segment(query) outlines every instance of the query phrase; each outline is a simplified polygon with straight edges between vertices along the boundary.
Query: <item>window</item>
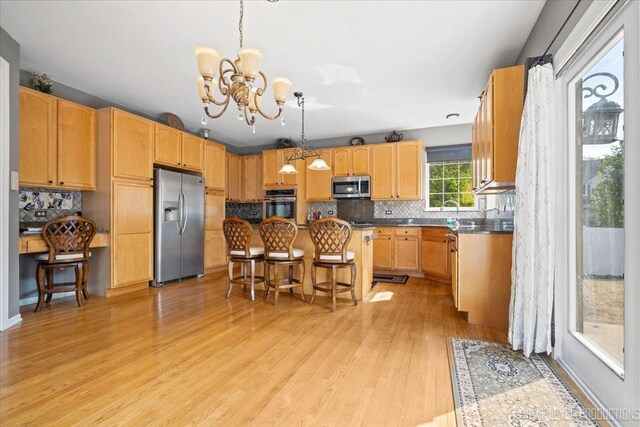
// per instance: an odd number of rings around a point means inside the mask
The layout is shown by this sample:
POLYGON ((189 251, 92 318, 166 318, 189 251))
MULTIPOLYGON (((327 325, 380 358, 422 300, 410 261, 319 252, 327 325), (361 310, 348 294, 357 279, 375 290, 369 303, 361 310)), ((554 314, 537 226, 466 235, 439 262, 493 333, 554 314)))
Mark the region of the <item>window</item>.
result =
MULTIPOLYGON (((472 191, 472 176, 471 147, 469 143, 464 145, 427 148, 427 161, 426 176, 428 193, 426 199, 426 208, 438 209, 447 201, 452 201, 458 204, 461 209, 472 209, 476 208, 474 195, 472 191)), ((445 208, 455 209, 454 203, 448 203, 445 208)))
MULTIPOLYGON (((460 208, 475 208, 475 200, 472 190, 472 168, 471 161, 451 161, 447 162, 435 162, 427 164, 428 176, 428 191, 427 207, 432 208, 440 208, 444 202, 450 200, 456 202, 460 208)), ((446 206, 456 208, 452 204, 446 206)))

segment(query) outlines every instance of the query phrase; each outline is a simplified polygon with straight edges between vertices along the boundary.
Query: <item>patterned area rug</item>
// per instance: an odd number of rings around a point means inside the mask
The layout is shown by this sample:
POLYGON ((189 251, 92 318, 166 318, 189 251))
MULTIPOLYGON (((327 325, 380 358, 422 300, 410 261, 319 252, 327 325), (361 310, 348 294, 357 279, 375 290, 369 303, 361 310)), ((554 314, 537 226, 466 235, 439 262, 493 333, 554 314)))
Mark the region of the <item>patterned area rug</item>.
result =
POLYGON ((554 426, 598 426, 588 412, 542 357, 535 355, 528 359, 519 352, 515 352, 506 344, 483 341, 451 338, 450 363, 458 426, 509 426, 513 427, 554 426))
POLYGON ((406 284, 409 277, 408 275, 394 275, 374 274, 372 284, 374 285, 379 282, 383 283, 400 284, 406 284))

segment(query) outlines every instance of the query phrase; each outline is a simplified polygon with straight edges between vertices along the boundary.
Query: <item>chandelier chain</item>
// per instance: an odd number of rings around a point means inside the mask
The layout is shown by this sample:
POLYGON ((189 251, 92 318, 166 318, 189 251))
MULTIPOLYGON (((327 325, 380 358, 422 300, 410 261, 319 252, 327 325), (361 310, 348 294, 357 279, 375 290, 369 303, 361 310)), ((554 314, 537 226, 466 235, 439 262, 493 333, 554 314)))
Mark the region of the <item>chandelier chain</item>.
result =
POLYGON ((240 0, 240 9, 239 28, 239 36, 240 48, 244 47, 243 46, 243 19, 244 9, 243 0, 240 0))
POLYGON ((302 118, 301 137, 301 142, 304 143, 305 141, 305 129, 304 124, 305 122, 304 117, 305 119, 304 113, 305 115, 304 102, 304 97, 300 97, 299 102, 300 105, 302 109, 302 118))

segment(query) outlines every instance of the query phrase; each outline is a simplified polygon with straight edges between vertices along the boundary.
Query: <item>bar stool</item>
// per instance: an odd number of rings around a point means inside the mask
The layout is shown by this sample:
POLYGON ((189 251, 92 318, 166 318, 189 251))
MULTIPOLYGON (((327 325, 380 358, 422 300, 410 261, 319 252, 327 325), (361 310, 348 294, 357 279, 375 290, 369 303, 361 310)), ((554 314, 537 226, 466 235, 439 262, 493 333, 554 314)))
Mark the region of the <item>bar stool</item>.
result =
POLYGON ((262 221, 259 228, 261 237, 263 241, 265 250, 265 283, 267 291, 264 296, 266 300, 272 287, 275 292, 274 305, 277 305, 280 290, 287 289, 293 294, 293 288, 300 287, 302 300, 306 302, 303 286, 305 271, 304 254, 304 250, 293 247, 298 231, 297 225, 291 220, 281 217, 274 216, 262 221), (281 277, 277 266, 283 266, 288 267, 288 277, 281 277), (299 279, 294 278, 294 267, 298 267, 299 279), (271 280, 271 271, 273 267, 274 280, 271 280))
POLYGON ((97 227, 95 222, 79 216, 68 216, 45 223, 42 230, 42 236, 49 248, 48 253, 36 255, 35 257, 39 262, 36 269, 36 281, 38 288, 38 301, 34 311, 36 312, 42 308, 45 302, 50 303, 53 293, 75 291, 77 306, 82 307, 83 299, 89 299, 89 294, 87 289, 88 269, 88 260, 90 256, 89 247, 96 233, 97 227), (60 270, 74 267, 75 277, 74 282, 54 283, 54 270, 60 270))
POLYGON ((264 249, 261 247, 250 247, 253 231, 251 224, 247 221, 236 217, 229 217, 223 221, 223 229, 227 245, 229 286, 225 297, 229 298, 232 290, 233 284, 241 284, 245 290, 247 285, 250 285, 251 296, 251 300, 255 301, 255 283, 264 283, 264 276, 255 276, 256 262, 264 263, 264 249), (234 263, 240 263, 242 267, 242 275, 234 277, 233 272, 234 263), (247 279, 248 273, 248 269, 250 277, 247 279))
POLYGON ((310 304, 313 303, 317 290, 328 293, 332 299, 332 311, 335 311, 337 294, 350 291, 353 303, 357 305, 355 290, 357 267, 355 263, 355 253, 346 250, 352 236, 352 228, 348 222, 332 217, 328 217, 311 223, 309 227, 310 236, 315 248, 314 259, 311 270, 313 289, 310 304), (349 268, 351 273, 351 283, 337 282, 337 271, 342 268, 349 268), (329 281, 317 283, 316 276, 318 267, 329 269, 331 273, 329 281))

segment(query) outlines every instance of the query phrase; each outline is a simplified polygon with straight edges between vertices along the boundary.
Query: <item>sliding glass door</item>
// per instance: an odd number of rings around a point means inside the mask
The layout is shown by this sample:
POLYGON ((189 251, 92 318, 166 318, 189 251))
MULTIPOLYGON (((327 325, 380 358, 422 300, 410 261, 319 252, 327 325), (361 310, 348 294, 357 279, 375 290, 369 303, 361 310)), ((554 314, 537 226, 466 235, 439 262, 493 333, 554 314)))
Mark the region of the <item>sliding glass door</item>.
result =
POLYGON ((638 129, 638 55, 638 2, 629 2, 588 42, 558 78, 560 107, 559 118, 562 131, 558 140, 564 147, 559 151, 563 174, 559 212, 564 214, 560 222, 566 225, 560 250, 556 305, 557 335, 559 343, 556 355, 593 394, 592 396, 613 411, 608 415, 624 423, 638 423, 640 414, 630 415, 638 401, 639 351, 640 325, 638 315, 640 308, 638 267, 640 263, 639 244, 640 153, 638 129))

